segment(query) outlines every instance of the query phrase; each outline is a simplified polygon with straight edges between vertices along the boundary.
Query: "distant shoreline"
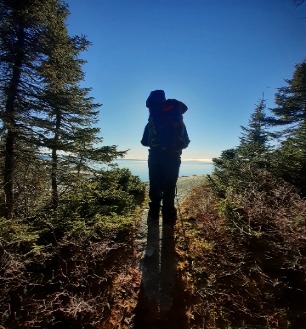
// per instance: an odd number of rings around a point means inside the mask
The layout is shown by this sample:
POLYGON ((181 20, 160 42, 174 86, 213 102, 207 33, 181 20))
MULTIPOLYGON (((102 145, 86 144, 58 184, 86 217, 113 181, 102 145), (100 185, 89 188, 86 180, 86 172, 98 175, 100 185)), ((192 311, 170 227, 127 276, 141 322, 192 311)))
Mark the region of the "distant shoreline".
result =
MULTIPOLYGON (((205 159, 190 160, 192 159, 184 159, 181 164, 179 172, 179 176, 200 176, 210 174, 213 172, 213 167, 214 165, 212 161, 202 161, 205 159)), ((148 163, 147 159, 129 159, 124 158, 120 159, 117 159, 112 162, 118 166, 118 168, 125 168, 129 169, 134 176, 138 176, 144 182, 149 181, 148 163)))
MULTIPOLYGON (((182 162, 198 162, 213 163, 212 159, 181 159, 182 162)), ((119 158, 114 161, 123 161, 121 160, 126 161, 124 160, 133 161, 147 161, 147 159, 143 159, 129 158, 119 158)))

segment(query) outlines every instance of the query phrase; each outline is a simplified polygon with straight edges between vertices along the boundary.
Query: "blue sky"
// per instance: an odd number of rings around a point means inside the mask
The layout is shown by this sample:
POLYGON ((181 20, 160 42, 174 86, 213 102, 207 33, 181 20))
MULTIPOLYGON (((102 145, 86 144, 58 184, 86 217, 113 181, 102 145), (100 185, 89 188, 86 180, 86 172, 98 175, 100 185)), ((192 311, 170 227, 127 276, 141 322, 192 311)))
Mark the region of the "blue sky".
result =
POLYGON ((104 145, 118 145, 119 150, 130 149, 126 158, 147 158, 147 149, 140 144, 143 130, 148 118, 148 111, 144 104, 151 90, 164 89, 167 97, 179 99, 188 106, 188 112, 183 116, 191 142, 189 147, 183 151, 183 159, 208 159, 219 156, 223 150, 237 146, 241 132, 240 125, 247 126, 250 116, 263 93, 269 107, 274 107, 274 95, 277 89, 285 85, 284 79, 291 79, 295 65, 306 59, 306 4, 296 7, 288 0, 104 0, 67 0, 71 14, 67 22, 70 35, 86 35, 92 45, 81 57, 89 62, 84 66, 85 77, 84 86, 92 88, 92 96, 103 105, 100 109, 99 122, 104 145))

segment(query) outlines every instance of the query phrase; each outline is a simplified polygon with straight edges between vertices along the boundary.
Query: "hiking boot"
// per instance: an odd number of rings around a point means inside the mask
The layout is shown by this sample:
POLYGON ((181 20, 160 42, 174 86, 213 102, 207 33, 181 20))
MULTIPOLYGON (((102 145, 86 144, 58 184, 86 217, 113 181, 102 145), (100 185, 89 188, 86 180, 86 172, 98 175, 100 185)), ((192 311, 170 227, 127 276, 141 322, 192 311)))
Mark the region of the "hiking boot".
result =
POLYGON ((166 224, 174 225, 176 223, 177 217, 177 209, 174 207, 163 207, 162 212, 163 218, 163 222, 166 224))

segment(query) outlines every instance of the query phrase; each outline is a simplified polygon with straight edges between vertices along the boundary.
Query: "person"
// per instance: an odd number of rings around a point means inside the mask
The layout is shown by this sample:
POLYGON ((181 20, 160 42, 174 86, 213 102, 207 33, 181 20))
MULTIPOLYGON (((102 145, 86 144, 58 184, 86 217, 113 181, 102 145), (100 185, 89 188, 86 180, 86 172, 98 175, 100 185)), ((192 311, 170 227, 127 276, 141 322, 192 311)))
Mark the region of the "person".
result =
POLYGON ((182 150, 188 146, 190 142, 186 127, 183 121, 183 115, 187 110, 187 106, 183 103, 175 99, 166 99, 164 90, 156 90, 151 92, 146 101, 146 106, 149 110, 149 120, 145 127, 141 143, 144 146, 149 147, 148 163, 149 175, 149 196, 150 200, 148 217, 155 219, 159 218, 160 210, 162 209, 163 220, 171 223, 176 220, 177 212, 175 205, 176 184, 179 174, 182 150))

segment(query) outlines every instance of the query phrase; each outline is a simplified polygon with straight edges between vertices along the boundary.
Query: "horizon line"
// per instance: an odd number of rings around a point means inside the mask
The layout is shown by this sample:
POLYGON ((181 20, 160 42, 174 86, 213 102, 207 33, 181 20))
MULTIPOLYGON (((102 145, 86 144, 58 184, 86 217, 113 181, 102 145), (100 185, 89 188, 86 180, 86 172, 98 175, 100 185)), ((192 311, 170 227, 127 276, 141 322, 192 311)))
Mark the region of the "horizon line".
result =
MULTIPOLYGON (((213 162, 212 159, 202 158, 185 158, 187 159, 182 158, 181 161, 184 162, 204 162, 211 163, 213 162)), ((128 160, 143 161, 147 161, 147 158, 118 158, 115 160, 128 160)))

